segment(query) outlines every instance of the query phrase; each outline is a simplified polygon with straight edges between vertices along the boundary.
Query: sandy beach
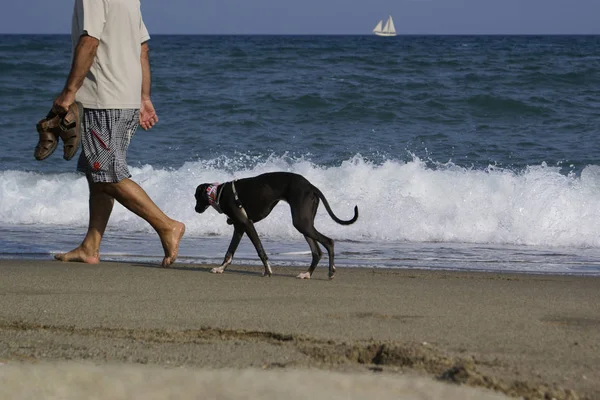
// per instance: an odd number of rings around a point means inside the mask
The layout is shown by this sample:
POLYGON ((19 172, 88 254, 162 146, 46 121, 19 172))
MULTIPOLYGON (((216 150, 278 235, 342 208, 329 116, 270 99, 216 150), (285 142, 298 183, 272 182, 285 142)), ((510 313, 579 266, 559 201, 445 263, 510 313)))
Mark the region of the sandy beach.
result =
POLYGON ((261 267, 231 266, 223 276, 209 273, 211 266, 179 265, 165 270, 154 265, 104 262, 94 266, 46 261, 2 260, 0 264, 0 397, 25 398, 42 397, 81 398, 82 393, 95 393, 96 398, 154 398, 179 398, 182 393, 213 393, 206 398, 252 398, 251 392, 262 398, 279 398, 288 392, 290 398, 414 398, 423 399, 523 397, 527 398, 600 399, 600 278, 587 277, 351 268, 339 268, 335 280, 326 280, 326 268, 319 267, 309 282, 294 278, 303 269, 275 267, 273 278, 260 277, 261 267))

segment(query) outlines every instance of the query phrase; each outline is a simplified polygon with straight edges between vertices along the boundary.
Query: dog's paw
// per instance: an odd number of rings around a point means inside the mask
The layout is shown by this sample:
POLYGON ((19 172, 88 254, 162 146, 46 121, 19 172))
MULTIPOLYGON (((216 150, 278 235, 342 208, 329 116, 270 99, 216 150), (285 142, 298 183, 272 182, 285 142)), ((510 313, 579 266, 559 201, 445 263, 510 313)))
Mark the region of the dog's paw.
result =
POLYGON ((309 279, 311 278, 311 274, 308 272, 304 272, 297 275, 298 280, 299 279, 309 279))
POLYGON ((224 268, 222 267, 216 267, 211 269, 211 273, 220 274, 222 274, 224 272, 224 268))
POLYGON ((264 277, 266 276, 271 277, 272 275, 272 269, 269 262, 267 260, 266 264, 265 269, 263 272, 262 276, 264 277))

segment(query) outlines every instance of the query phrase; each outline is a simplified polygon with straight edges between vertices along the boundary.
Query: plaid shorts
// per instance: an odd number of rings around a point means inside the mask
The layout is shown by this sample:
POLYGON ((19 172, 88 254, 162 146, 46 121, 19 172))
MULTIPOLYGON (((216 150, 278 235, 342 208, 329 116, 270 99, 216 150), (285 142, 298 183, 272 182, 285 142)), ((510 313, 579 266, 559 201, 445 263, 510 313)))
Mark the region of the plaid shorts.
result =
POLYGON ((84 117, 81 141, 82 149, 78 162, 77 170, 86 174, 94 182, 116 183, 131 176, 127 166, 126 155, 131 138, 134 134, 139 124, 139 110, 135 109, 84 109, 84 117))

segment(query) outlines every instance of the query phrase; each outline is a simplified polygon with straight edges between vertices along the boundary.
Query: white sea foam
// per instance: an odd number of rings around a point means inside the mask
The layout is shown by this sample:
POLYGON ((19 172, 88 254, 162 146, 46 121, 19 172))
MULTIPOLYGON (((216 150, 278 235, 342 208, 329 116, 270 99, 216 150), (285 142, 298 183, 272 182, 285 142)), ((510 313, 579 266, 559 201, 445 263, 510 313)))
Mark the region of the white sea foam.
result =
MULTIPOLYGON (((201 215, 194 212, 194 193, 197 185, 204 182, 220 182, 252 176, 265 172, 283 170, 302 174, 323 191, 338 218, 347 219, 352 218, 354 205, 358 205, 360 217, 353 226, 339 226, 328 217, 324 208, 320 205, 315 226, 324 233, 339 240, 374 241, 451 242, 554 246, 599 247, 600 241, 600 166, 587 166, 579 176, 561 174, 558 168, 545 165, 531 166, 519 172, 491 167, 484 170, 467 169, 450 163, 432 167, 417 158, 408 163, 391 161, 373 165, 358 155, 337 166, 321 167, 304 160, 290 161, 281 157, 274 157, 249 168, 237 167, 239 160, 219 159, 187 163, 177 170, 156 169, 149 165, 131 169, 134 178, 167 214, 186 223, 188 236, 231 236, 231 229, 223 216, 210 209, 201 215)), ((49 175, 17 171, 1 171, 0 176, 0 225, 33 225, 85 227, 88 219, 87 184, 83 176, 73 173, 49 175)), ((260 226, 260 234, 267 239, 280 240, 303 239, 290 223, 289 207, 282 202, 260 226)), ((146 223, 117 204, 109 223, 125 232, 151 231, 146 223)))

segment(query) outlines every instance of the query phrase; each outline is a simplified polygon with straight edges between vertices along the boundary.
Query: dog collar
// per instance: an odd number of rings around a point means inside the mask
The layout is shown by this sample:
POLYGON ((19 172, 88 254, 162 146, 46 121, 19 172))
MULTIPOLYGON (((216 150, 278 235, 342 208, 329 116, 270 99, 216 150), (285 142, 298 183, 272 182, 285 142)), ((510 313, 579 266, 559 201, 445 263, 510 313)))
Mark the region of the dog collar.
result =
POLYGON ((208 199, 209 205, 213 207, 218 213, 223 213, 219 205, 220 201, 220 197, 222 193, 222 189, 220 184, 217 182, 212 184, 207 187, 206 192, 208 199), (218 189, 221 188, 221 190, 218 189))
POLYGON ((220 199, 223 192, 224 188, 227 183, 231 183, 232 192, 234 196, 234 200, 237 207, 241 210, 243 214, 247 216, 247 214, 239 198, 237 191, 235 187, 235 180, 221 184, 217 182, 212 184, 207 187, 206 191, 208 199, 209 205, 213 207, 217 212, 222 214, 223 212, 220 206, 220 199))

